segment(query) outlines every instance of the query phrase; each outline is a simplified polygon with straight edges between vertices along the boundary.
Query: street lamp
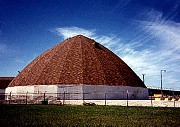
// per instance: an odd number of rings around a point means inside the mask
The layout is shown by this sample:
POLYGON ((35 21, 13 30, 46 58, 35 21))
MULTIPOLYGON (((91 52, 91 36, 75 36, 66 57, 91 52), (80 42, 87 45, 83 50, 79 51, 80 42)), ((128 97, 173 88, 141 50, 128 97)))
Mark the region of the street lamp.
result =
POLYGON ((143 75, 143 82, 145 85, 145 74, 141 74, 143 75))
POLYGON ((163 98, 162 86, 162 72, 166 72, 166 70, 161 70, 160 73, 161 71, 160 75, 161 73, 161 94, 163 98))

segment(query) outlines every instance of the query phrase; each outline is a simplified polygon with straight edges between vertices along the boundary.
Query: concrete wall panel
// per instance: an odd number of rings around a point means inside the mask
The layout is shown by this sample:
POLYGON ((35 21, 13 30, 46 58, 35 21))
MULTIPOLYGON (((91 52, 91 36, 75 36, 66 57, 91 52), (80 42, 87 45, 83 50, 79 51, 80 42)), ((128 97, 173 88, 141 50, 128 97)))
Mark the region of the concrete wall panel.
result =
POLYGON ((18 94, 23 93, 27 93, 28 91, 28 94, 33 93, 35 97, 42 96, 43 99, 44 94, 45 92, 46 99, 54 100, 52 99, 59 100, 106 100, 126 100, 128 94, 128 99, 131 100, 137 100, 148 99, 148 89, 146 88, 138 87, 122 86, 118 86, 98 85, 75 85, 71 84, 73 85, 46 85, 26 86, 22 86, 8 87, 6 90, 7 93, 11 93, 10 92, 18 94))

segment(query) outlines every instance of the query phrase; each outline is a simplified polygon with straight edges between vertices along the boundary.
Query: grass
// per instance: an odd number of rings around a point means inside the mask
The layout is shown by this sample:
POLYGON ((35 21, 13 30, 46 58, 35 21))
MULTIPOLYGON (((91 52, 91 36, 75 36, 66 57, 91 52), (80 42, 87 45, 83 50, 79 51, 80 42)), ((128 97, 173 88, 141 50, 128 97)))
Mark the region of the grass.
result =
POLYGON ((50 127, 63 126, 172 126, 180 126, 180 108, 171 108, 155 107, 157 108, 149 107, 131 107, 109 106, 66 106, 46 105, 0 105, 0 126, 13 126, 11 127, 20 126, 46 126, 50 127))

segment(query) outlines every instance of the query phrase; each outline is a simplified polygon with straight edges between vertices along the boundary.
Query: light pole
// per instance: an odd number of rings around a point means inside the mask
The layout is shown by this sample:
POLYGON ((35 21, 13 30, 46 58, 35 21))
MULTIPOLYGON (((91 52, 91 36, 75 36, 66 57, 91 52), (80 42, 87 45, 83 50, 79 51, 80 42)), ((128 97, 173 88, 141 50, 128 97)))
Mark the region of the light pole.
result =
POLYGON ((163 98, 162 86, 162 72, 166 72, 166 70, 162 70, 160 71, 161 77, 161 95, 163 98))
POLYGON ((145 74, 141 74, 143 75, 143 82, 145 85, 145 74))

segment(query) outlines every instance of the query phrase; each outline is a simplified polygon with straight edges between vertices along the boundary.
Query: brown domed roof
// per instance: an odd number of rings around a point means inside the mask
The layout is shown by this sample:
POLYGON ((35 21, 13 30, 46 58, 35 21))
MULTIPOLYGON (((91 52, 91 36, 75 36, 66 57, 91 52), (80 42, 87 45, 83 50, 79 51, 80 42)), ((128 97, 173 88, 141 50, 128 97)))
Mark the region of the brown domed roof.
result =
POLYGON ((117 56, 109 50, 100 44, 99 44, 93 40, 88 38, 81 35, 79 35, 68 39, 46 51, 34 60, 18 74, 18 76, 10 83, 9 87, 15 86, 34 85, 41 85, 64 84, 73 84, 106 85, 132 86, 139 87, 146 87, 139 77, 131 70, 125 62, 124 62, 117 56))

